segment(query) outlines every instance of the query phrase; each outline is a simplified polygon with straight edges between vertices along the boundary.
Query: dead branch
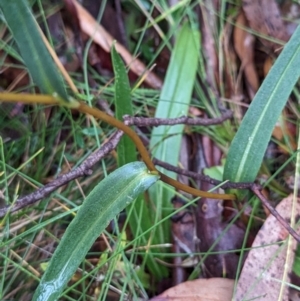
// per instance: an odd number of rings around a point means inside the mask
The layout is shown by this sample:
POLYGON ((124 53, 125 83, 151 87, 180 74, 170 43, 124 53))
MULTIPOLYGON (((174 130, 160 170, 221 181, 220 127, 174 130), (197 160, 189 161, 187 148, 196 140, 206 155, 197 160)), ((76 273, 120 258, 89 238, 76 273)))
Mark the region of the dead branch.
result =
MULTIPOLYGON (((153 160, 154 164, 162 167, 170 171, 195 179, 205 182, 207 182, 213 185, 220 185, 220 188, 225 189, 233 188, 234 189, 250 189, 253 187, 254 183, 250 183, 248 182, 244 183, 226 182, 225 183, 205 175, 190 171, 180 168, 154 158, 153 160)), ((260 186, 256 184, 259 188, 260 186)))
POLYGON ((233 115, 232 111, 228 110, 221 110, 225 113, 219 117, 215 118, 191 118, 186 116, 182 116, 177 118, 154 118, 136 117, 132 117, 128 115, 123 116, 123 118, 127 125, 135 125, 139 127, 150 126, 173 125, 181 124, 190 125, 199 125, 206 126, 219 124, 232 117, 233 115))
POLYGON ((4 216, 10 212, 15 212, 27 206, 31 205, 44 198, 51 193, 60 187, 64 185, 77 178, 84 176, 91 175, 93 166, 102 159, 114 149, 115 149, 119 141, 123 134, 123 131, 117 131, 100 149, 96 151, 92 154, 78 167, 65 174, 60 175, 53 181, 38 189, 32 193, 23 197, 20 197, 13 205, 4 207, 0 209, 0 217, 4 216))
POLYGON ((272 207, 268 200, 264 196, 261 191, 261 188, 258 186, 254 184, 253 185, 251 189, 253 193, 257 196, 262 203, 270 212, 281 224, 289 233, 293 238, 295 238, 298 243, 300 242, 300 235, 297 234, 297 233, 283 217, 278 213, 276 209, 272 207))

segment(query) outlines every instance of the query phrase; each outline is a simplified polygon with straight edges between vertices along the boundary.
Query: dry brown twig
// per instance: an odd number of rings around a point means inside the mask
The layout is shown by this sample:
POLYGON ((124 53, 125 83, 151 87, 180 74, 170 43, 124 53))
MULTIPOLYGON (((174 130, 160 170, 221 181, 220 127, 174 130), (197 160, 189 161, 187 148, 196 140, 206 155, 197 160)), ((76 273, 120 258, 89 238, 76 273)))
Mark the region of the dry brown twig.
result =
POLYGON ((214 118, 191 118, 186 116, 182 116, 177 118, 154 118, 136 117, 132 117, 128 115, 124 115, 124 122, 125 120, 127 125, 135 125, 139 127, 150 126, 173 125, 183 124, 188 125, 193 125, 206 126, 219 124, 232 117, 232 112, 228 110, 226 110, 220 117, 214 118))
POLYGON ((297 233, 289 224, 286 220, 282 218, 280 214, 276 210, 276 209, 272 207, 270 203, 264 196, 261 191, 262 190, 262 186, 258 184, 254 183, 237 183, 229 182, 223 183, 220 181, 210 178, 210 177, 193 172, 176 167, 169 164, 156 159, 153 159, 154 164, 158 165, 166 169, 174 172, 178 174, 184 175, 195 179, 210 183, 214 185, 220 185, 221 188, 225 189, 229 188, 238 189, 247 189, 252 191, 258 198, 262 203, 270 212, 281 224, 290 234, 292 236, 300 243, 300 237, 297 233))
POLYGON ((102 159, 107 155, 113 150, 115 149, 117 145, 123 134, 123 131, 117 131, 100 149, 96 151, 92 154, 78 167, 65 174, 60 175, 56 179, 42 187, 38 189, 32 193, 18 199, 13 205, 4 207, 0 209, 0 218, 11 212, 15 212, 23 208, 33 204, 40 200, 44 198, 57 189, 62 186, 65 185, 71 181, 83 176, 87 176, 92 174, 92 169, 95 164, 102 159))

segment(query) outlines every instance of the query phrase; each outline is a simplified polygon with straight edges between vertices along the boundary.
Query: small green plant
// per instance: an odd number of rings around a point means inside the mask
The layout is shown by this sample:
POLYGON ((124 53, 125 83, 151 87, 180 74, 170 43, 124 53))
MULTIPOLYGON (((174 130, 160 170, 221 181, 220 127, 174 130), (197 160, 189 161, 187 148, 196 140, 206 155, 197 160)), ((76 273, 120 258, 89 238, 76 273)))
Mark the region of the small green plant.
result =
MULTIPOLYGON (((20 52, 21 58, 34 82, 43 94, 28 94, 0 92, 0 101, 61 106, 69 114, 69 108, 74 109, 81 113, 93 116, 96 120, 103 121, 126 134, 119 143, 117 149, 117 160, 119 168, 98 184, 86 198, 76 216, 70 224, 51 259, 35 293, 34 300, 57 300, 69 280, 75 272, 98 235, 103 232, 108 223, 125 208, 128 216, 128 220, 135 243, 139 238, 143 246, 153 245, 158 246, 170 242, 170 224, 168 220, 171 214, 170 198, 174 195, 175 189, 183 191, 199 197, 234 200, 244 198, 244 193, 233 189, 227 194, 212 193, 195 189, 176 181, 173 173, 159 171, 153 163, 150 155, 139 137, 132 128, 124 124, 122 120, 124 114, 133 115, 132 93, 125 66, 114 47, 111 51, 115 77, 114 96, 116 111, 115 118, 79 100, 80 96, 70 81, 67 89, 64 81, 47 48, 41 32, 26 1, 1 0, 0 8, 20 52), (156 200, 155 208, 146 205, 145 198, 140 195, 159 179, 162 180, 149 191, 151 201, 156 200), (135 162, 139 153, 143 162, 135 162), (165 182, 171 186, 166 188, 165 182)), ((300 29, 298 28, 280 55, 264 82, 252 103, 231 145, 225 166, 223 179, 235 182, 253 182, 258 174, 266 148, 275 124, 300 74, 300 70, 294 66, 300 66, 300 29)), ((192 12, 187 9, 188 20, 178 33, 167 74, 156 112, 156 117, 176 117, 187 114, 195 82, 197 70, 201 64, 199 38, 199 31, 192 17, 192 12)), ((150 150, 156 157, 177 166, 183 126, 163 126, 153 130, 150 141, 150 150), (172 154, 167 153, 171 148, 172 154)), ((167 275, 167 268, 157 262, 152 253, 148 252, 141 253, 142 261, 141 274, 146 278, 146 267, 157 281, 167 275)), ((42 228, 55 219, 42 222, 21 234, 20 238, 42 228)), ((1 245, 6 247, 17 239, 11 238, 1 245)), ((175 22, 178 26, 183 22, 181 17, 175 22)), ((2 258, 9 262, 9 256, 5 253, 2 258)), ((189 2, 184 0, 176 9, 189 2)), ((58 217, 66 217, 66 212, 58 217)), ((8 214, 3 221, 10 219, 8 214)), ((101 261, 98 267, 104 266, 101 261)), ((172 9, 166 14, 172 14, 172 9)), ((165 252, 159 250, 160 255, 165 252)), ((70 211, 76 212, 77 208, 70 211)), ((105 257, 102 253, 101 260, 105 257)))
MULTIPOLYGON (((125 167, 117 170, 109 177, 100 183, 89 195, 75 218, 68 228, 51 261, 47 268, 35 295, 35 300, 56 300, 60 295, 64 287, 83 259, 89 248, 99 233, 104 230, 107 223, 135 199, 143 191, 160 178, 164 182, 179 189, 198 196, 226 199, 235 199, 234 195, 212 193, 195 189, 185 185, 158 171, 154 165, 146 149, 137 134, 121 121, 76 99, 76 94, 69 95, 66 91, 64 82, 53 61, 43 40, 43 36, 26 2, 22 1, 1 1, 0 6, 2 12, 21 53, 22 58, 33 80, 45 95, 1 93, 0 97, 1 101, 18 102, 33 104, 58 105, 78 110, 79 112, 88 114, 109 124, 123 131, 128 137, 124 137, 118 148, 118 164, 125 167), (150 173, 146 178, 147 170, 143 163, 137 170, 130 165, 123 165, 135 160, 134 146, 137 148, 150 173), (96 199, 102 195, 98 210, 96 199), (93 226, 89 225, 93 214, 95 221, 93 226), (66 250, 75 250, 69 257, 66 250), (19 15, 16 21, 14 11, 19 15), (83 229, 79 234, 77 229, 83 229), (104 193, 108 188, 109 193, 104 193), (117 193, 121 190, 121 196, 117 193), (98 214, 102 212, 106 214, 98 214)), ((133 113, 130 109, 131 104, 129 84, 123 63, 114 48, 112 54, 116 79, 116 89, 115 93, 117 110, 117 118, 121 119, 124 113, 133 113), (125 105, 122 99, 126 100, 125 105)), ((195 31, 190 32, 186 24, 181 35, 183 40, 179 44, 173 60, 181 59, 183 72, 182 76, 188 72, 183 69, 189 67, 183 59, 186 58, 183 46, 187 36, 192 49, 198 50, 194 47, 195 39, 195 31)), ((185 96, 188 101, 192 92, 193 80, 195 76, 197 57, 195 57, 195 61, 191 63, 194 70, 188 85, 185 89, 179 90, 178 99, 188 90, 185 96)), ((165 273, 164 268, 159 266, 150 255, 146 263, 159 280, 165 273)), ((148 227, 141 229, 142 233, 150 230, 152 221, 148 220, 148 227)), ((166 89, 172 90, 167 82, 166 89)), ((143 214, 149 217, 149 211, 143 214)), ((134 221, 131 225, 135 230, 134 221)), ((180 77, 177 82, 182 83, 180 77)), ((189 108, 185 104, 185 111, 189 108)), ((134 208, 137 215, 138 208, 134 208)))

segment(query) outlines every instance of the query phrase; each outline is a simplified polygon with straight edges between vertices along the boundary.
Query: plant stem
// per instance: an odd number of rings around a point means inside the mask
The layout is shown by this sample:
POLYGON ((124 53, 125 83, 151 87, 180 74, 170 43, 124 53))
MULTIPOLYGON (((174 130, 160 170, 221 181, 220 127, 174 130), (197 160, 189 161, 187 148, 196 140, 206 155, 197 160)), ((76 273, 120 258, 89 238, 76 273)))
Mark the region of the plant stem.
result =
POLYGON ((0 93, 0 100, 10 102, 20 102, 30 104, 38 103, 48 105, 61 105, 74 108, 82 113, 86 113, 107 123, 121 130, 130 137, 136 146, 144 162, 150 171, 154 171, 160 173, 160 179, 164 182, 180 190, 188 193, 195 196, 202 197, 217 199, 231 200, 235 200, 236 196, 232 194, 217 194, 195 189, 181 183, 165 175, 157 170, 149 155, 147 150, 139 137, 131 128, 127 126, 122 122, 110 116, 96 108, 91 107, 82 102, 74 101, 70 103, 66 103, 55 97, 50 95, 42 95, 22 94, 4 93, 0 93))
POLYGON ((120 121, 95 108, 90 107, 87 105, 81 102, 77 110, 83 113, 89 114, 104 121, 113 126, 121 130, 130 137, 135 144, 145 164, 146 164, 150 171, 155 171, 159 172, 161 180, 166 183, 178 189, 186 192, 192 195, 202 197, 218 199, 234 200, 236 199, 235 195, 231 194, 217 194, 199 190, 192 188, 177 181, 165 175, 157 170, 149 155, 147 150, 142 142, 136 133, 129 127, 120 121))
POLYGON ((49 105, 59 105, 60 103, 59 99, 55 97, 50 95, 46 95, 38 94, 37 95, 33 94, 14 93, 6 92, 1 92, 0 95, 0 101, 9 102, 20 102, 26 104, 30 104, 32 105, 36 103, 40 104, 49 105))

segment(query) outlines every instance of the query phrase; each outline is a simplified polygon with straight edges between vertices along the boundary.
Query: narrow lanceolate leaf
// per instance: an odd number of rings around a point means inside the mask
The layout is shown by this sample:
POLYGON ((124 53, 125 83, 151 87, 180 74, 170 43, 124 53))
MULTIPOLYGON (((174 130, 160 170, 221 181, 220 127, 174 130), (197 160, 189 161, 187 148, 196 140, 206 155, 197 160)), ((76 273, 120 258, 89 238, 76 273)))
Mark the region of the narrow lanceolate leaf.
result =
MULTIPOLYGON (((193 89, 197 69, 200 50, 200 35, 198 30, 192 29, 187 22, 179 32, 176 41, 175 46, 172 52, 171 58, 166 77, 156 112, 155 117, 164 118, 172 118, 187 115, 193 89)), ((161 126, 153 129, 150 142, 151 153, 156 158, 173 165, 177 166, 178 162, 184 125, 177 125, 175 126, 161 126)), ((151 199, 157 203, 157 208, 152 212, 156 212, 155 220, 159 220, 170 213, 172 209, 171 199, 174 195, 174 190, 164 188, 164 185, 157 185, 155 190, 150 188, 151 199)), ((165 243, 170 241, 170 224, 167 222, 162 225, 162 228, 158 229, 155 237, 159 237, 159 243, 165 243)), ((172 172, 164 171, 164 173, 173 178, 177 176, 172 172)))
MULTIPOLYGON (((115 78, 115 94, 116 118, 122 121, 124 115, 128 114, 132 117, 133 113, 131 98, 131 91, 129 83, 128 76, 126 71, 125 66, 120 56, 117 52, 114 45, 111 50, 111 54, 114 72, 115 78)), ((137 158, 135 146, 131 139, 125 134, 120 141, 117 148, 118 160, 118 167, 130 162, 136 161, 137 158)))
POLYGON ((55 65, 43 41, 38 27, 27 1, 23 0, 0 0, 0 8, 2 11, 8 26, 17 44, 22 58, 34 82, 44 94, 57 94, 61 100, 67 102, 68 100, 68 96, 62 78, 55 65))
POLYGON ((138 196, 158 180, 158 176, 149 172, 143 162, 134 162, 123 166, 112 173, 95 187, 87 197, 76 216, 68 227, 60 243, 55 251, 47 268, 33 297, 33 301, 53 301, 58 299, 61 294, 63 289, 74 273, 96 239, 106 227, 111 220, 138 196))
MULTIPOLYGON (((115 79, 115 95, 116 117, 122 121, 125 114, 133 116, 133 111, 131 97, 131 91, 127 73, 123 61, 113 45, 111 53, 115 79)), ((125 208, 128 215, 129 223, 133 236, 138 237, 153 225, 150 218, 149 209, 146 204, 142 195, 141 195, 129 206, 125 208)), ((117 150, 118 166, 120 167, 126 164, 137 160, 136 148, 131 139, 127 136, 123 136, 118 145, 117 150)), ((158 278, 162 275, 159 263, 155 260, 150 251, 144 259, 147 267, 151 274, 158 278)), ((143 235, 137 244, 146 245, 148 237, 147 235, 143 235)))
POLYGON ((251 182, 255 180, 259 170, 268 144, 274 127, 285 105, 292 90, 300 75, 300 27, 298 27, 289 41, 285 46, 260 88, 252 102, 232 143, 230 147, 225 167, 223 179, 238 182, 251 182))

